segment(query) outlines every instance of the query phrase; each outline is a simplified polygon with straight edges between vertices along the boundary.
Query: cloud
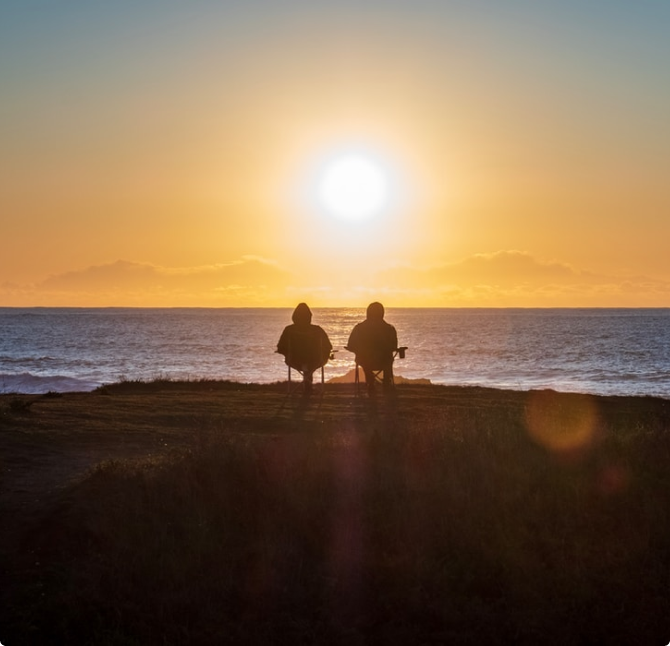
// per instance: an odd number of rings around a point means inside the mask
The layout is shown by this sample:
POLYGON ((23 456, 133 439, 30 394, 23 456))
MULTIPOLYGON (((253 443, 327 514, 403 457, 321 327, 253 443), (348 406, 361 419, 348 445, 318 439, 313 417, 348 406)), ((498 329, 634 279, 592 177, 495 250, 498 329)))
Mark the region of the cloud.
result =
POLYGON ((579 269, 565 263, 540 260, 525 252, 513 249, 486 254, 476 254, 456 262, 429 267, 399 266, 380 271, 377 279, 403 301, 434 306, 555 306, 650 307, 667 306, 670 301, 670 282, 642 276, 606 276, 579 269))
POLYGON ((406 266, 399 266, 382 272, 384 279, 391 279, 397 284, 415 284, 421 280, 431 285, 456 285, 460 286, 486 284, 492 286, 509 286, 527 283, 543 283, 549 281, 570 282, 585 275, 566 264, 555 262, 541 262, 525 252, 512 250, 485 254, 476 254, 457 262, 425 268, 406 266))
POLYGON ((605 276, 586 271, 558 261, 544 261, 522 251, 508 250, 470 256, 459 261, 430 267, 398 266, 379 271, 373 279, 334 282, 321 280, 316 271, 306 275, 294 273, 271 260, 254 256, 246 256, 230 262, 190 267, 172 268, 144 262, 118 261, 53 275, 33 285, 18 285, 7 281, 0 286, 0 303, 9 306, 193 306, 216 307, 288 306, 304 300, 315 306, 343 306, 360 305, 375 299, 400 306, 452 307, 667 307, 670 303, 670 282, 643 276, 605 276))
POLYGON ((31 286, 3 285, 2 291, 11 298, 55 305, 95 305, 170 306, 201 305, 208 306, 267 305, 277 301, 284 305, 283 295, 291 274, 272 261, 254 256, 247 256, 231 262, 192 267, 172 268, 146 263, 121 260, 112 263, 96 265, 50 276, 44 280, 31 286))
POLYGON ((134 289, 217 289, 233 284, 244 286, 278 286, 286 273, 273 262, 250 256, 237 261, 210 265, 181 268, 167 268, 148 263, 132 262, 120 260, 113 263, 93 266, 83 269, 50 276, 39 285, 39 289, 52 290, 76 290, 101 289, 105 290, 134 289))

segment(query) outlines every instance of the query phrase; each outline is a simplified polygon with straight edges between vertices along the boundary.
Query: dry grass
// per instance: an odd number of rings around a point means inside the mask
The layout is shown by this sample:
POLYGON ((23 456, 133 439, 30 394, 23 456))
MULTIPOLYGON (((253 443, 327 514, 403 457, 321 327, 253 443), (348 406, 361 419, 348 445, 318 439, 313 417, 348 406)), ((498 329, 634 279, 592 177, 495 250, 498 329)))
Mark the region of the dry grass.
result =
POLYGON ((16 472, 4 470, 3 505, 15 513, 17 531, 6 537, 0 635, 2 643, 123 645, 142 644, 481 644, 666 643, 670 629, 670 488, 666 487, 670 457, 670 402, 643 398, 613 398, 409 385, 397 387, 397 400, 356 399, 350 386, 330 385, 323 399, 287 400, 283 385, 260 386, 213 382, 119 383, 96 393, 36 398, 26 407, 0 397, 0 428, 5 462, 35 472, 52 458, 61 470, 45 469, 20 491, 16 472))

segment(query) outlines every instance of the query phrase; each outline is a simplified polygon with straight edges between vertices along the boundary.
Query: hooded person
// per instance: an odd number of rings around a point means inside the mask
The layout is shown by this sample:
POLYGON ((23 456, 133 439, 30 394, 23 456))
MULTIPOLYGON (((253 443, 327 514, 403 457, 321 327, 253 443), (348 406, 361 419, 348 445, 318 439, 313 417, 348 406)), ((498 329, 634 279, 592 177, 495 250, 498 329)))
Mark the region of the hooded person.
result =
POLYGON ((329 358, 332 350, 332 345, 326 333, 320 326, 312 324, 312 312, 306 303, 298 303, 292 315, 292 324, 283 329, 277 347, 277 352, 284 356, 286 364, 302 373, 306 392, 311 391, 314 371, 325 365, 329 358))
POLYGON ((363 367, 369 393, 374 392, 375 372, 383 370, 383 383, 386 389, 393 385, 393 366, 394 354, 397 348, 397 333, 395 327, 388 323, 384 319, 385 312, 382 303, 374 302, 367 307, 365 320, 354 327, 350 335, 347 345, 347 349, 355 354, 357 364, 363 367))

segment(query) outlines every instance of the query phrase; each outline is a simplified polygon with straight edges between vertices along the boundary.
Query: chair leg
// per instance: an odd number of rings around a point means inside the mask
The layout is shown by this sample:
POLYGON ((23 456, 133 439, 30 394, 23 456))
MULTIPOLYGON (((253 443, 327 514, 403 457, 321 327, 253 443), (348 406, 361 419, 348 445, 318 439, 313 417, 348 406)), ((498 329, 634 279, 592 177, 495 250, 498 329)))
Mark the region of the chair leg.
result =
POLYGON ((377 384, 381 385, 384 392, 389 393, 393 391, 395 386, 392 367, 391 365, 388 369, 372 370, 368 372, 364 371, 367 390, 369 395, 373 396, 375 392, 377 384))
POLYGON ((388 370, 384 370, 383 373, 382 388, 387 392, 393 391, 395 386, 394 376, 393 371, 393 363, 388 368, 388 370))
MULTIPOLYGON (((293 371, 292 367, 289 364, 288 369, 287 394, 290 396, 297 389, 298 385, 297 383, 293 381, 292 377, 293 371)), ((298 369, 294 369, 300 374, 302 374, 298 369)))
MULTIPOLYGON (((310 395, 313 390, 313 373, 301 370, 297 368, 292 368, 289 364, 288 369, 287 394, 291 395, 299 390, 305 395, 310 395), (292 375, 294 370, 296 372, 302 377, 302 382, 293 381, 292 375)), ((321 368, 321 388, 322 392, 325 381, 325 371, 323 365, 321 368)))

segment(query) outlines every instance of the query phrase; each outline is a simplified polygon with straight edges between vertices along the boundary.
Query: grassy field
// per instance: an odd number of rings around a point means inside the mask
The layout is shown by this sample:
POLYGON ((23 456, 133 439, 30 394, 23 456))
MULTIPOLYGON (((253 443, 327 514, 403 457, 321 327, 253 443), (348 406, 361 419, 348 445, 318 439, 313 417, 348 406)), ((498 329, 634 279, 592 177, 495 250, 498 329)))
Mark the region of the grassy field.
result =
POLYGON ((329 384, 323 397, 286 397, 285 385, 155 381, 118 383, 88 394, 0 395, 0 508, 4 526, 0 542, 0 642, 4 644, 178 645, 241 644, 667 644, 670 639, 670 401, 405 384, 398 386, 394 397, 357 398, 350 384, 329 384))

